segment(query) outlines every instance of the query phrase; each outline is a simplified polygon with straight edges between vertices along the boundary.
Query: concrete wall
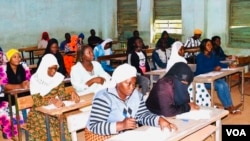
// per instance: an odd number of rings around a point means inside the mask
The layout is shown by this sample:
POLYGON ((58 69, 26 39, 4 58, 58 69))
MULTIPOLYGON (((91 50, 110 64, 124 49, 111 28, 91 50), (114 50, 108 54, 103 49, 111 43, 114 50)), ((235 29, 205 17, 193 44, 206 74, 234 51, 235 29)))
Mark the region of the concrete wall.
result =
MULTIPOLYGON (((51 37, 57 38, 61 42, 64 38, 64 33, 69 32, 72 34, 78 34, 82 31, 85 35, 85 43, 89 34, 89 30, 93 28, 96 30, 97 35, 103 38, 110 38, 117 39, 117 0, 38 0, 0 0, 1 9, 0 10, 0 45, 6 50, 12 47, 17 48, 33 45, 36 45, 43 31, 48 31, 51 37)), ((228 48, 228 36, 229 4, 230 0, 182 0, 182 11, 183 31, 182 40, 184 43, 186 39, 192 35, 195 28, 199 28, 203 30, 203 34, 201 38, 210 38, 215 35, 221 36, 222 40, 222 46, 226 53, 238 55, 249 55, 249 49, 244 49, 228 48)), ((153 0, 137 0, 138 20, 138 28, 145 43, 145 44, 150 45, 152 40, 153 30, 153 0)))
POLYGON ((116 0, 0 0, 0 6, 1 4, 0 13, 0 45, 5 51, 11 47, 18 48, 32 45, 36 45, 41 36, 42 31, 48 31, 51 38, 53 37, 57 39, 61 42, 64 38, 64 34, 68 32, 72 34, 78 34, 82 31, 85 35, 85 42, 87 42, 87 39, 90 34, 89 32, 93 27, 96 31, 97 35, 107 39, 107 37, 114 38, 116 35, 116 9, 117 7, 116 0))

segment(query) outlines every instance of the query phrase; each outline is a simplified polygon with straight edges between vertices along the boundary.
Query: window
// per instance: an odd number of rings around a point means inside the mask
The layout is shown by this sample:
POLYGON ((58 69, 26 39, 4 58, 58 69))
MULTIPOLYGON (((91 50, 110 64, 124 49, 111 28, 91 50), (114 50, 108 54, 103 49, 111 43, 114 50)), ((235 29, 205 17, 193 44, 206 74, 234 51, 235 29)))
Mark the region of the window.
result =
POLYGON ((246 48, 250 48, 250 7, 250 1, 248 0, 231 0, 230 3, 230 15, 229 34, 229 46, 231 47, 246 48))
POLYGON ((181 40, 182 29, 181 10, 181 0, 154 0, 154 36, 153 43, 156 43, 160 37, 162 32, 165 30, 167 31, 172 38, 176 38, 180 40, 181 40))
POLYGON ((137 30, 137 0, 118 0, 117 12, 118 18, 117 16, 118 32, 118 40, 121 41, 125 41, 130 37, 133 35, 133 31, 136 30, 137 30))

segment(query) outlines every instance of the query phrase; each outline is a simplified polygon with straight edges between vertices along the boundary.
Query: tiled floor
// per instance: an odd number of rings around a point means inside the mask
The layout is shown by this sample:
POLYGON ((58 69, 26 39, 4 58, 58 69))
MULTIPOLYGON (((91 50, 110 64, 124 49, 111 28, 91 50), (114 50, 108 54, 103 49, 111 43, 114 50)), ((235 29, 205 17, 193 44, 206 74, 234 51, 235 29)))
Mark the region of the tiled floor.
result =
MULTIPOLYGON (((239 115, 229 115, 222 120, 222 124, 250 124, 250 120, 249 116, 250 114, 250 110, 247 108, 250 107, 250 96, 245 95, 244 102, 244 109, 243 109, 241 114, 239 115)), ((240 101, 240 94, 239 90, 237 86, 236 86, 232 88, 232 95, 233 101, 235 105, 239 103, 240 101)), ((84 141, 84 135, 83 131, 79 131, 81 132, 78 132, 78 141, 84 141)), ((245 83, 245 91, 246 93, 250 93, 250 81, 249 81, 245 83)), ((206 138, 206 141, 213 141, 214 139, 214 137, 213 136, 206 138)), ((12 141, 10 140, 2 139, 2 135, 1 137, 0 135, 0 141, 12 141)), ((220 102, 217 97, 215 97, 215 101, 216 103, 220 103, 220 102)), ((23 136, 23 141, 24 141, 24 134, 23 136)), ((0 134, 1 135, 1 131, 0 134)))

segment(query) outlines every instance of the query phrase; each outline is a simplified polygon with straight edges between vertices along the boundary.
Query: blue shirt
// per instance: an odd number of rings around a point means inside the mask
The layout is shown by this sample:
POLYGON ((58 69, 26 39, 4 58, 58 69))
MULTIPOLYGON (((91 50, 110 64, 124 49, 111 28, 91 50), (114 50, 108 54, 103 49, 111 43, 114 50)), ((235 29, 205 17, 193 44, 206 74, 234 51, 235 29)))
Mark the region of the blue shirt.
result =
POLYGON ((209 57, 204 55, 205 54, 201 52, 197 55, 196 59, 197 63, 195 75, 197 75, 207 73, 213 71, 216 66, 219 66, 223 68, 227 68, 229 66, 226 64, 220 63, 220 61, 218 57, 216 57, 216 56, 213 52, 212 54, 211 52, 209 57))
MULTIPOLYGON (((106 55, 105 52, 104 47, 103 49, 102 44, 100 44, 94 48, 94 57, 96 61, 97 59, 97 58, 101 56, 105 56, 106 55)), ((100 62, 103 68, 106 72, 113 72, 114 70, 114 68, 113 67, 109 65, 107 61, 102 61, 100 62)), ((110 50, 109 55, 113 54, 112 53, 111 49, 108 50, 110 50)))

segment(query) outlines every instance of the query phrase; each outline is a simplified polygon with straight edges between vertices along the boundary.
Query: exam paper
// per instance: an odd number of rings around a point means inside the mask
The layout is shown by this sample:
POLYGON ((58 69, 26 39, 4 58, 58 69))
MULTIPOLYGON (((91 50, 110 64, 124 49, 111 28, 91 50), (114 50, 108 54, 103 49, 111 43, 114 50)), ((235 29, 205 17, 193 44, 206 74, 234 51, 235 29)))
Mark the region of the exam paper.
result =
POLYGON ((189 112, 184 113, 177 115, 176 114, 176 119, 191 119, 195 120, 204 119, 210 119, 211 117, 211 112, 212 112, 211 110, 207 110, 206 108, 206 110, 202 109, 198 110, 193 110, 189 112))
POLYGON ((206 77, 219 75, 224 72, 218 72, 212 71, 214 72, 211 72, 203 74, 197 75, 201 77, 206 77))
MULTIPOLYGON (((51 105, 44 106, 42 107, 49 110, 52 109, 56 109, 57 107, 53 104, 49 104, 51 105)), ((69 106, 75 104, 75 102, 73 101, 64 101, 62 102, 66 105, 64 106, 69 106)))

